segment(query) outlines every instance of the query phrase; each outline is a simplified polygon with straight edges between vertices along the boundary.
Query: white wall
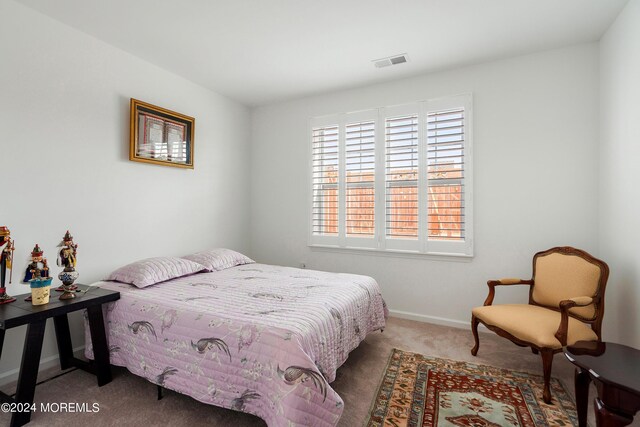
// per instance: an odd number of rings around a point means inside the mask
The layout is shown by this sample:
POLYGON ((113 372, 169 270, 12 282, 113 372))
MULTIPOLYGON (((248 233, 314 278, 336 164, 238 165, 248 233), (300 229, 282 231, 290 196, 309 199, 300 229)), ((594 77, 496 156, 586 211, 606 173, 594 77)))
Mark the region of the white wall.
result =
MULTIPOLYGON (((639 176, 632 158, 638 158, 638 73, 639 29, 631 24, 640 20, 640 0, 632 0, 599 45, 588 44, 257 108, 250 128, 247 108, 9 0, 0 0, 0 169, 2 173, 0 224, 10 226, 18 247, 11 294, 26 292, 26 285, 17 284, 33 243, 39 242, 54 266, 55 246, 69 227, 78 241, 80 282, 95 282, 117 266, 142 257, 185 253, 212 246, 226 246, 251 252, 257 261, 371 275, 379 281, 391 310, 420 319, 467 325, 471 307, 482 302, 486 294, 485 280, 501 276, 529 276, 532 253, 556 245, 575 245, 602 257, 613 267, 605 319, 605 338, 640 345, 637 307, 640 302, 637 259, 639 233, 637 225, 638 198, 631 196, 639 176), (475 211, 475 258, 467 262, 311 250, 307 245, 308 146, 307 123, 308 117, 415 101, 466 92, 474 93, 475 211), (196 117, 196 169, 192 171, 128 162, 128 103, 131 96, 196 117), (618 327, 622 318, 628 320, 628 327, 618 327), (598 131, 603 141, 598 150, 598 131)), ((7 333, 0 372, 0 383, 18 368, 25 328, 7 333)), ((504 290, 500 301, 526 300, 523 290, 504 290)), ((48 333, 42 357, 51 359, 56 354, 54 341, 48 333)), ((81 324, 74 318, 74 339, 80 339, 81 324)))
MULTIPOLYGON (((366 274, 377 278, 391 311, 421 319, 468 325, 471 307, 483 303, 487 290, 486 281, 491 278, 518 276, 528 278, 531 274, 531 259, 534 252, 558 245, 572 245, 597 255, 598 121, 598 44, 576 46, 397 81, 257 108, 253 113, 252 136, 252 198, 251 239, 252 255, 261 262, 298 266, 305 262, 309 268, 366 274), (429 258, 409 258, 312 250, 307 245, 309 175, 307 122, 309 117, 422 100, 472 91, 474 98, 474 116, 475 258, 469 262, 458 262, 429 258)), ((527 300, 525 288, 501 292, 500 300, 527 300)))
MULTIPOLYGON (((140 258, 164 255, 179 255, 210 247, 225 246, 247 251, 249 244, 247 225, 249 221, 249 110, 239 104, 9 0, 0 1, 0 224, 9 226, 16 241, 16 259, 13 284, 7 288, 10 294, 26 293, 28 286, 19 283, 30 252, 36 242, 43 248, 55 275, 61 270, 55 266, 55 248, 68 227, 79 245, 78 260, 79 282, 90 283, 100 279, 117 267, 140 258), (129 133, 129 101, 133 97, 196 117, 195 142, 195 171, 137 163, 128 161, 129 133)), ((18 366, 25 330, 21 328, 7 333, 0 368, 0 380, 18 366)), ((48 333, 43 359, 57 353, 52 335, 48 333)), ((81 318, 74 318, 75 345, 81 345, 81 318)))
POLYGON ((600 195, 599 199, 600 215, 599 240, 601 257, 610 265, 611 273, 607 292, 605 323, 605 338, 622 342, 640 349, 640 188, 640 78, 640 0, 631 0, 600 42, 601 139, 600 152, 600 195))

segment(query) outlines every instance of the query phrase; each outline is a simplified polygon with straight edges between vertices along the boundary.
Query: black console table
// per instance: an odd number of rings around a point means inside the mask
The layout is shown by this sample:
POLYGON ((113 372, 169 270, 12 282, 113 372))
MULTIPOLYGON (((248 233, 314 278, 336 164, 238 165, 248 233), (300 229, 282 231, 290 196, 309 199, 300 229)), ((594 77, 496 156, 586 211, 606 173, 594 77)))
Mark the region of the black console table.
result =
MULTIPOLYGON (((0 305, 0 358, 6 330, 28 324, 15 398, 0 392, 0 402, 33 404, 46 322, 47 318, 53 318, 60 360, 61 369, 67 369, 74 366, 92 373, 96 375, 99 387, 111 382, 111 374, 108 349, 102 311, 102 304, 115 301, 120 298, 119 292, 79 284, 75 299, 59 300, 54 291, 48 304, 36 306, 23 300, 27 294, 16 296, 17 301, 9 304, 0 305), (87 309, 88 318, 95 360, 91 363, 74 358, 67 314, 81 309, 87 309)), ((30 421, 31 412, 13 412, 10 425, 14 427, 22 426, 30 421)))
POLYGON ((597 394, 594 404, 597 427, 612 427, 625 426, 632 423, 634 416, 640 409, 640 350, 614 343, 580 341, 565 348, 564 353, 568 360, 576 366, 575 382, 576 392, 576 403, 579 423, 579 427, 587 427, 587 413, 589 385, 592 380, 596 386, 597 394))

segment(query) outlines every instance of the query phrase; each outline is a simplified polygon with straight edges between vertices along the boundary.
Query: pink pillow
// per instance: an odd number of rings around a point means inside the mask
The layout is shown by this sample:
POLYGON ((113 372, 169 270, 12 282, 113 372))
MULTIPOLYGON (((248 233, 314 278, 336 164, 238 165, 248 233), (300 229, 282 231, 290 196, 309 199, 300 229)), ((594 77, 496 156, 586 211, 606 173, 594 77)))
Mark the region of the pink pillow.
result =
POLYGON ((218 271, 240 265, 254 263, 255 261, 240 253, 229 249, 221 248, 217 248, 192 254, 182 257, 182 258, 193 261, 202 265, 209 269, 211 271, 218 271))
POLYGON ((157 257, 138 261, 122 267, 111 273, 106 280, 111 280, 135 285, 139 288, 143 288, 164 281, 204 271, 209 271, 206 266, 186 259, 174 257, 157 257))

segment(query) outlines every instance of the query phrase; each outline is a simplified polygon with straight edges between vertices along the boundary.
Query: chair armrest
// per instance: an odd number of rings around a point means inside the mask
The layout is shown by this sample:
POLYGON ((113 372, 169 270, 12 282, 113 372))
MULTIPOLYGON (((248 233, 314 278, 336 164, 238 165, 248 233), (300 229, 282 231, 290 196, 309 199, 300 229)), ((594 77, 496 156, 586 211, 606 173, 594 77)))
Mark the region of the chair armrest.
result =
POLYGON ((497 280, 488 280, 487 284, 489 288, 489 293, 484 303, 484 306, 488 306, 492 304, 495 294, 495 286, 521 285, 522 284, 531 286, 534 283, 533 280, 529 280, 513 278, 505 278, 497 280))
POLYGON ((503 278, 501 279, 488 281, 493 283, 495 285, 493 286, 505 285, 526 284, 531 284, 532 282, 531 280, 527 280, 516 278, 503 278))
POLYGON ((567 345, 569 309, 576 307, 582 307, 590 305, 596 302, 594 298, 586 296, 582 296, 578 297, 574 297, 560 302, 559 307, 561 315, 561 319, 560 324, 555 336, 560 342, 563 347, 567 345))
POLYGON ((571 304, 572 308, 573 306, 582 307, 587 306, 593 303, 594 301, 595 300, 591 297, 583 296, 579 297, 574 297, 560 302, 560 308, 562 309, 563 304, 566 305, 571 304))

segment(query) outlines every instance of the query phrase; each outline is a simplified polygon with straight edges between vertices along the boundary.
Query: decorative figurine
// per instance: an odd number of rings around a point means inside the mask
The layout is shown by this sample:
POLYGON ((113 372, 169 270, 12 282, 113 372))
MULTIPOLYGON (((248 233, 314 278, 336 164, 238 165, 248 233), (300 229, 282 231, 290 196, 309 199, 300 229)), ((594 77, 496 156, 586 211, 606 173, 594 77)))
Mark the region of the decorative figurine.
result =
POLYGON ((36 244, 31 253, 31 262, 28 264, 23 281, 23 283, 29 283, 31 287, 31 291, 32 295, 25 298, 25 301, 32 301, 33 305, 38 305, 47 303, 49 299, 49 286, 51 283, 52 279, 49 275, 48 263, 46 259, 43 255, 43 250, 36 244))
POLYGON ((72 283, 78 278, 79 275, 75 270, 77 259, 76 257, 78 245, 74 243, 73 238, 68 229, 59 247, 57 262, 58 266, 64 267, 63 271, 57 277, 62 281, 63 285, 56 290, 62 290, 63 294, 58 299, 63 300, 75 298, 75 292, 78 287, 72 283))
POLYGON ((0 226, 0 304, 6 304, 15 301, 16 299, 6 294, 6 273, 7 269, 11 270, 9 278, 9 283, 11 283, 12 275, 13 269, 12 271, 13 254, 15 249, 14 242, 10 236, 10 230, 5 226, 0 226))
POLYGON ((33 279, 50 277, 48 275, 49 270, 47 260, 43 256, 43 252, 37 243, 31 253, 31 262, 29 263, 25 272, 23 283, 29 283, 33 279))

